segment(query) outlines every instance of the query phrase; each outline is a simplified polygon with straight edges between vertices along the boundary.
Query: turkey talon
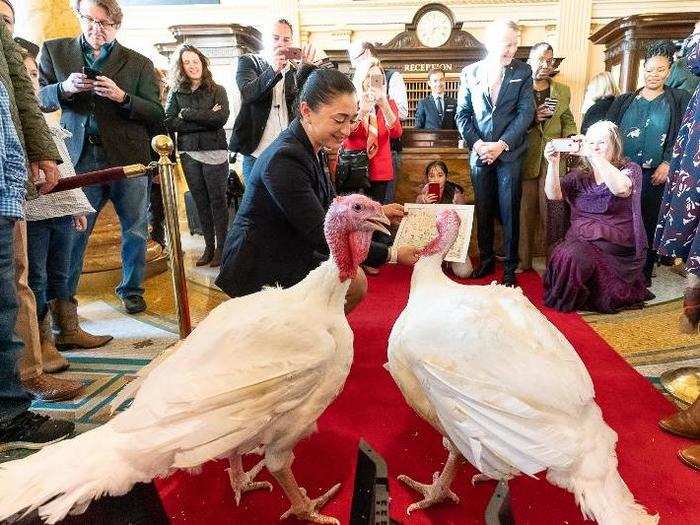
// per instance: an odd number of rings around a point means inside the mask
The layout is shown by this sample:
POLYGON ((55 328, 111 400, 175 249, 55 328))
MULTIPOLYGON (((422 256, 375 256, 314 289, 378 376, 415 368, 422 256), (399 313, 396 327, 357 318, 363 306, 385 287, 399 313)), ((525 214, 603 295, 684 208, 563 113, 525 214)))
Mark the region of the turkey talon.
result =
POLYGON ((264 488, 271 492, 273 488, 272 484, 267 481, 253 481, 255 478, 261 471, 264 466, 264 461, 259 461, 250 471, 236 474, 232 468, 225 469, 228 473, 231 485, 234 492, 234 497, 237 507, 240 503, 242 494, 250 491, 263 489, 264 488))
POLYGON ((435 504, 446 500, 450 500, 454 503, 459 503, 459 497, 449 488, 438 482, 441 473, 437 472, 433 475, 433 483, 428 485, 416 481, 405 475, 400 475, 396 478, 417 492, 421 493, 424 497, 423 499, 410 505, 406 511, 408 516, 415 510, 425 509, 435 504))
POLYGON ((294 516, 300 519, 315 523, 330 525, 340 525, 339 520, 333 517, 324 515, 317 512, 323 506, 337 493, 340 488, 341 484, 339 483, 332 487, 322 495, 312 500, 306 496, 306 490, 300 487, 300 489, 306 501, 300 505, 291 507, 285 513, 281 515, 280 520, 294 516))

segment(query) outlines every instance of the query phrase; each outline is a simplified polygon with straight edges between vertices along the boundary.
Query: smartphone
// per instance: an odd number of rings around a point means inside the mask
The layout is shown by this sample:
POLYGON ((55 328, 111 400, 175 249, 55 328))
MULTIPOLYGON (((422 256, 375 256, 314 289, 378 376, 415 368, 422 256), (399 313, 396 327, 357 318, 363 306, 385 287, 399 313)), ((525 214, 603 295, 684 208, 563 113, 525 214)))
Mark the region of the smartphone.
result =
POLYGON ((564 153, 574 153, 578 152, 581 148, 581 142, 577 140, 570 138, 560 138, 558 139, 554 139, 551 141, 556 151, 564 153))
POLYGON ((83 69, 83 74, 85 74, 88 79, 95 80, 97 76, 101 75, 101 72, 98 70, 90 67, 84 66, 83 69))
POLYGON ((382 75, 372 75, 370 78, 370 84, 372 88, 383 88, 384 84, 384 76, 382 75))
POLYGON ((428 186, 428 194, 434 194, 436 198, 436 202, 439 201, 440 197, 440 184, 438 183, 429 183, 428 186))
POLYGON ((302 52, 301 48, 293 47, 289 47, 284 50, 284 55, 287 59, 292 60, 301 60, 302 58, 302 52))

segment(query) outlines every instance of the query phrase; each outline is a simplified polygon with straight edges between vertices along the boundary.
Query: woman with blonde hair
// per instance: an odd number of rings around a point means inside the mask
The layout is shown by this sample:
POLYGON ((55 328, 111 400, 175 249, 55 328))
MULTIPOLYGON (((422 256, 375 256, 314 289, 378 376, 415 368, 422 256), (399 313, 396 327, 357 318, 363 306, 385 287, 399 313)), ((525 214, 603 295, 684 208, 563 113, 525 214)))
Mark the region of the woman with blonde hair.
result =
POLYGON ((571 214, 570 226, 564 239, 554 247, 543 279, 545 305, 561 311, 587 310, 611 314, 622 309, 641 307, 644 301, 652 297, 647 290, 642 270, 646 258, 647 244, 641 212, 641 167, 624 157, 621 137, 616 125, 608 121, 600 121, 590 126, 585 137, 577 137, 580 147, 574 154, 582 158, 582 167, 571 170, 560 182, 559 171, 560 153, 553 142, 547 143, 544 154, 549 164, 545 181, 545 193, 548 199, 555 201, 567 200, 571 214))
POLYGON ((390 139, 401 137, 402 131, 396 103, 388 98, 386 78, 383 70, 376 59, 361 61, 353 77, 353 83, 359 98, 358 125, 343 143, 343 149, 350 151, 365 150, 368 158, 369 196, 380 203, 385 201, 387 185, 394 177, 390 144, 390 139))
POLYGON ((581 128, 581 133, 585 134, 589 126, 596 122, 605 119, 607 112, 615 98, 620 94, 620 90, 611 73, 607 71, 605 71, 594 76, 590 81, 587 86, 581 110, 584 115, 581 128))

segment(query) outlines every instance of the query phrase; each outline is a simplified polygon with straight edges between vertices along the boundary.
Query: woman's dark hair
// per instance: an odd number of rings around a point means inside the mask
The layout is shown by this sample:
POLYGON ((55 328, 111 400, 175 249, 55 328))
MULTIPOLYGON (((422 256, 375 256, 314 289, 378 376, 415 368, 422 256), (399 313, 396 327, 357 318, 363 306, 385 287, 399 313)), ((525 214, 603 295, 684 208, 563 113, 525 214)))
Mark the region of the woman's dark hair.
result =
POLYGON ((444 172, 446 179, 449 173, 446 163, 441 160, 434 160, 427 164, 424 173, 425 180, 427 181, 430 172, 433 167, 438 167, 444 172))
POLYGON ((184 69, 182 62, 182 57, 185 52, 191 52, 196 54, 199 58, 202 64, 202 73, 200 86, 209 91, 213 91, 215 86, 209 66, 209 62, 206 56, 197 48, 190 44, 183 44, 177 48, 172 57, 172 63, 168 81, 169 87, 175 91, 184 87, 191 89, 191 82, 184 69))
POLYGON ((530 50, 529 57, 531 59, 542 50, 549 51, 553 51, 553 47, 547 42, 539 42, 534 44, 530 50))
POLYGON ((651 42, 646 47, 644 63, 652 57, 662 56, 668 59, 670 65, 672 65, 674 61, 674 56, 676 48, 675 44, 670 40, 656 40, 651 42))
POLYGON ((300 71, 297 76, 297 85, 301 86, 297 102, 297 109, 299 103, 303 101, 307 103, 311 109, 315 111, 322 105, 328 104, 339 95, 346 94, 354 94, 355 90, 354 86, 348 76, 335 69, 315 69, 306 65, 300 71))

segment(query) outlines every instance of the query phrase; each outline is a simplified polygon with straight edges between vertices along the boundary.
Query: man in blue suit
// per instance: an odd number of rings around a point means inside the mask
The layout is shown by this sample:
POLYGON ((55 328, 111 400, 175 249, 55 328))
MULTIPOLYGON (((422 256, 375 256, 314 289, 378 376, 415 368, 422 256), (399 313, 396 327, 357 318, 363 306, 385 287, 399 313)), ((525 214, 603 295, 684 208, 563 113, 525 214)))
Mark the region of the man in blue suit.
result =
POLYGON ((445 95, 445 77, 444 72, 440 69, 430 69, 428 76, 428 83, 432 93, 419 101, 415 116, 415 121, 414 128, 419 129, 437 130, 444 129, 456 129, 455 119, 455 115, 457 103, 456 99, 445 95))
POLYGON ((472 274, 475 279, 494 273, 494 221, 499 210, 504 233, 505 257, 503 284, 512 287, 517 285, 515 273, 518 263, 519 213, 521 192, 520 179, 521 160, 526 147, 526 134, 534 116, 533 84, 531 66, 513 59, 517 46, 517 26, 511 21, 495 21, 487 28, 486 39, 487 58, 466 67, 462 70, 456 117, 457 127, 470 151, 470 175, 475 192, 478 245, 481 265, 472 274))

